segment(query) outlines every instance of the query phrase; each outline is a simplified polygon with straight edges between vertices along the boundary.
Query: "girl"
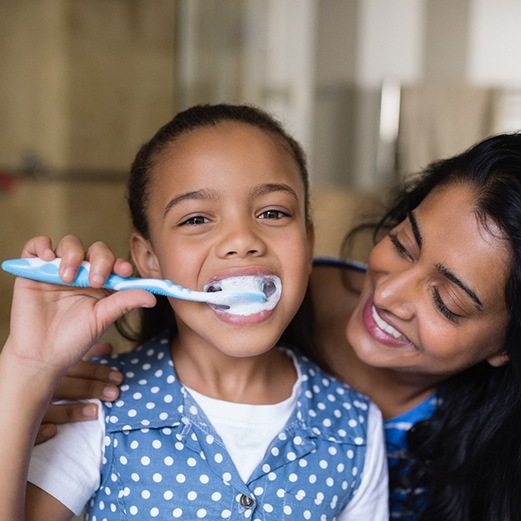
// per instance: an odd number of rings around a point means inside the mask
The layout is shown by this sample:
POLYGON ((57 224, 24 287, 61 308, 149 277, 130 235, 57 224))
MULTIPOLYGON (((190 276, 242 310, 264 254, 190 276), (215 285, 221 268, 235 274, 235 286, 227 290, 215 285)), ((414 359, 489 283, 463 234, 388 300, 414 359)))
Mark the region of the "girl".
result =
MULTIPOLYGON (((137 307, 152 308, 154 296, 138 290, 109 294, 105 290, 56 287, 21 279, 16 281, 10 335, 0 356, 0 399, 9 419, 1 429, 3 444, 2 519, 69 519, 88 501, 88 519, 170 518, 195 519, 383 519, 387 518, 386 470, 380 412, 363 396, 325 374, 300 351, 277 348, 279 339, 304 299, 311 265, 313 235, 307 207, 308 187, 305 159, 299 146, 267 114, 247 106, 198 106, 179 114, 140 149, 132 167, 129 186, 129 200, 135 231, 131 239, 132 258, 141 276, 170 279, 186 287, 203 290, 238 277, 257 279, 279 277, 283 292, 276 306, 250 315, 235 315, 212 305, 161 298, 159 319, 145 319, 143 332, 155 335, 136 351, 107 361, 126 376, 118 402, 104 409, 104 421, 76 424, 37 451, 31 464, 25 516, 22 501, 30 450, 41 415, 62 373, 86 353, 88 346, 119 316, 137 307)), ((28 243, 23 255, 51 258, 49 241, 40 239, 28 243)))

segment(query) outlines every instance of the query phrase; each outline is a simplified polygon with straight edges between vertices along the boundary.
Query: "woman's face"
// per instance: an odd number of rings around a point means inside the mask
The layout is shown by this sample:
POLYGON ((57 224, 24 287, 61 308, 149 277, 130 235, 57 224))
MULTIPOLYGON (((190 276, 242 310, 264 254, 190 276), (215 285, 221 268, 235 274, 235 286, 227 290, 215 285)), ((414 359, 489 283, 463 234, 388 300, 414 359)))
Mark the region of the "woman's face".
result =
POLYGON ((502 348, 505 331, 509 318, 504 296, 510 265, 509 248, 498 227, 489 220, 485 226, 474 213, 474 197, 472 187, 462 184, 435 189, 415 210, 371 251, 366 279, 359 303, 348 324, 347 333, 348 339, 359 358, 368 365, 421 375, 432 375, 435 379, 447 377, 484 360, 494 365, 500 365, 506 361, 502 348))

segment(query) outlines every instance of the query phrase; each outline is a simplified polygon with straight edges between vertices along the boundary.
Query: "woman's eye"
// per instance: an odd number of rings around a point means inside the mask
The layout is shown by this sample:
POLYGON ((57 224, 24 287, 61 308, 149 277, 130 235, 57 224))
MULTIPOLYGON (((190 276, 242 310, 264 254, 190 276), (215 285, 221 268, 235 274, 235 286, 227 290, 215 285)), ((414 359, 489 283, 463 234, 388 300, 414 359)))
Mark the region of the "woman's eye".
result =
POLYGON ((259 215, 259 218, 264 219, 268 219, 272 220, 273 219, 275 220, 280 219, 288 215, 288 214, 282 211, 278 210, 275 210, 271 209, 273 210, 267 210, 263 212, 259 215))
POLYGON ((396 250, 400 255, 408 260, 414 260, 412 256, 403 245, 398 238, 396 234, 395 234, 391 232, 387 235, 396 250))
POLYGON ((451 311, 446 305, 440 295, 439 290, 434 286, 432 289, 433 298, 436 306, 441 313, 450 321, 457 324, 461 316, 451 311))
POLYGON ((186 225, 200 225, 206 223, 210 221, 205 217, 201 216, 193 216, 180 223, 181 226, 186 225))

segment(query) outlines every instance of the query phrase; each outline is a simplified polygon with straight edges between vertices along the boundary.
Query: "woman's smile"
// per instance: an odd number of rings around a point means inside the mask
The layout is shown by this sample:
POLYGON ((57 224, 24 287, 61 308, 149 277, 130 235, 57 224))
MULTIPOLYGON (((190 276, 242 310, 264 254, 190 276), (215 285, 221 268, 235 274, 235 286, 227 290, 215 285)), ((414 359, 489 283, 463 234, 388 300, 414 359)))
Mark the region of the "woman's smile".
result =
POLYGON ((362 316, 363 322, 369 334, 380 343, 390 347, 395 347, 412 346, 412 343, 397 329, 381 316, 372 299, 368 299, 365 305, 362 316))

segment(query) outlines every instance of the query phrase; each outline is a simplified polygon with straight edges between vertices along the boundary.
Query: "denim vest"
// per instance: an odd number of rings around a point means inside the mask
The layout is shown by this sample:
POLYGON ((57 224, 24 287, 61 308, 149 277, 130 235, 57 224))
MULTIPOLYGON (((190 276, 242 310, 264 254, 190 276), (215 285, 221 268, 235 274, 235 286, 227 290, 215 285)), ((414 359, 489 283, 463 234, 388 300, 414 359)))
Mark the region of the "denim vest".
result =
POLYGON ((106 422, 105 448, 100 487, 88 504, 86 519, 93 521, 109 520, 180 519, 189 521, 231 519, 274 520, 333 520, 345 507, 360 484, 365 455, 368 399, 320 370, 317 366, 299 354, 296 359, 303 379, 297 405, 285 427, 272 442, 264 457, 246 483, 241 479, 221 439, 195 401, 176 377, 170 353, 170 341, 166 335, 157 338, 130 353, 103 360, 107 364, 119 369, 125 376, 118 402, 105 404, 106 422))

